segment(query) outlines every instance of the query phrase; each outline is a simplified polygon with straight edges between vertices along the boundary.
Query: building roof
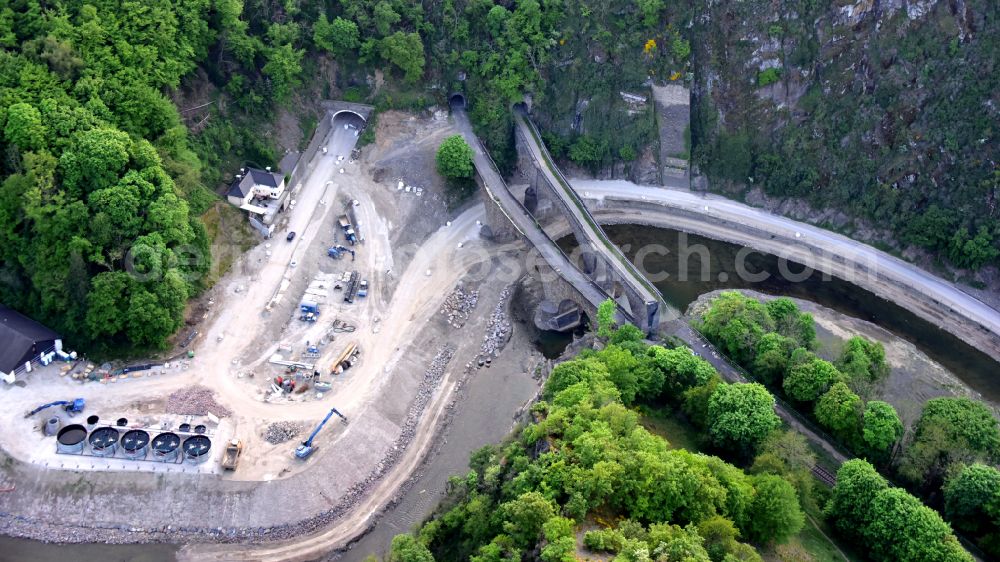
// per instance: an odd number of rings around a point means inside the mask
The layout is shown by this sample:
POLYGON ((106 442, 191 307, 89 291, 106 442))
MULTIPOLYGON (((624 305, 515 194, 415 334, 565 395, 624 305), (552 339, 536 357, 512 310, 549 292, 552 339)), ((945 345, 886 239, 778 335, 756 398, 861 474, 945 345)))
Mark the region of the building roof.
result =
POLYGON ((278 187, 284 179, 282 175, 254 168, 249 168, 241 179, 234 181, 226 195, 242 198, 246 197, 253 189, 257 185, 273 188, 278 187))
POLYGON ((58 334, 45 326, 5 306, 0 305, 0 372, 8 373, 14 370, 32 350, 35 344, 51 341, 59 338, 58 334))

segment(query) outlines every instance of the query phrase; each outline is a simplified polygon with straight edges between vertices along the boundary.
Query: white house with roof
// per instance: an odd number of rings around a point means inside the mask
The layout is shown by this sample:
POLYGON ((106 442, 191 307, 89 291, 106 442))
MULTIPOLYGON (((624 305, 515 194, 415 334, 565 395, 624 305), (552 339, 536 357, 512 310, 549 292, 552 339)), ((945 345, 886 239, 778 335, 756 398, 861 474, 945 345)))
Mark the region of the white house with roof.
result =
POLYGON ((279 199, 285 192, 285 181, 282 175, 270 171, 270 169, 264 170, 249 167, 243 176, 238 176, 231 186, 227 194, 229 202, 242 208, 250 204, 254 198, 262 198, 279 199))

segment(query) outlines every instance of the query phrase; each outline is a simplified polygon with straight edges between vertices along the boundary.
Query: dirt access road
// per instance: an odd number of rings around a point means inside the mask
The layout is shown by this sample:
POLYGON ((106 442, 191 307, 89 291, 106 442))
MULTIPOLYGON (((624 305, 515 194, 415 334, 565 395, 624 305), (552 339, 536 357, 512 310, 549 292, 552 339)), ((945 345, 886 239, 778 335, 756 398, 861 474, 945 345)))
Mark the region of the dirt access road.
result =
POLYGON ((783 217, 718 196, 681 190, 639 186, 627 181, 571 179, 571 183, 583 198, 591 201, 594 213, 603 221, 646 224, 683 231, 754 248, 827 273, 857 285, 912 311, 929 322, 936 324, 1000 361, 1000 312, 955 285, 898 258, 845 236, 783 217))

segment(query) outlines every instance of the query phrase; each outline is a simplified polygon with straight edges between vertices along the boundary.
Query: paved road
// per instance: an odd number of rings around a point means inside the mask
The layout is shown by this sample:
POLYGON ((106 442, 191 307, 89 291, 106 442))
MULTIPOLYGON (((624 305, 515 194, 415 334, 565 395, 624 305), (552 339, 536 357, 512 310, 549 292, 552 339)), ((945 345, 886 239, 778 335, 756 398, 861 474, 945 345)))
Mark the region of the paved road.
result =
POLYGON ((574 180, 570 182, 585 199, 643 201, 649 204, 651 214, 656 212, 655 205, 663 208, 662 221, 673 228, 749 246, 805 264, 858 285, 894 302, 949 331, 1000 361, 1000 312, 957 286, 918 267, 863 243, 835 233, 718 196, 687 191, 643 186, 620 180, 574 180))
POLYGON ((512 194, 473 131, 465 109, 458 105, 452 105, 452 116, 456 127, 473 150, 474 156, 474 164, 486 187, 489 195, 498 203, 517 230, 523 235, 540 254, 549 266, 575 287, 595 308, 609 297, 603 290, 573 264, 550 238, 545 233, 535 220, 512 194))
MULTIPOLYGON (((658 303, 663 317, 672 311, 655 288, 622 253, 593 218, 582 201, 562 175, 551 165, 552 158, 545 147, 538 141, 537 134, 522 111, 515 109, 514 114, 516 124, 537 166, 542 172, 562 202, 586 237, 590 250, 602 256, 603 260, 611 266, 617 279, 627 282, 646 304, 658 303)), ((676 318, 677 314, 674 310, 672 316, 676 318)))

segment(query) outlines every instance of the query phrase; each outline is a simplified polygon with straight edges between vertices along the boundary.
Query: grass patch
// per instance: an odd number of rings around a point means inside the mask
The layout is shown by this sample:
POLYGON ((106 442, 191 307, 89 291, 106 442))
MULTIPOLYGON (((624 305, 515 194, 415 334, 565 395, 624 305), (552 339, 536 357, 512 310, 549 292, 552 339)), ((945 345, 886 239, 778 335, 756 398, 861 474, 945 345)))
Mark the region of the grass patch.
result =
POLYGON ((698 432, 685 420, 681 418, 679 412, 673 410, 668 407, 660 407, 656 408, 644 405, 637 408, 641 415, 640 422, 643 427, 651 433, 665 439, 668 443, 670 449, 686 449, 693 452, 700 452, 701 446, 698 432))
POLYGON ((225 202, 219 201, 200 217, 207 231, 212 257, 212 266, 205 283, 206 288, 214 285, 232 266, 240 256, 259 242, 257 235, 239 210, 225 202))

